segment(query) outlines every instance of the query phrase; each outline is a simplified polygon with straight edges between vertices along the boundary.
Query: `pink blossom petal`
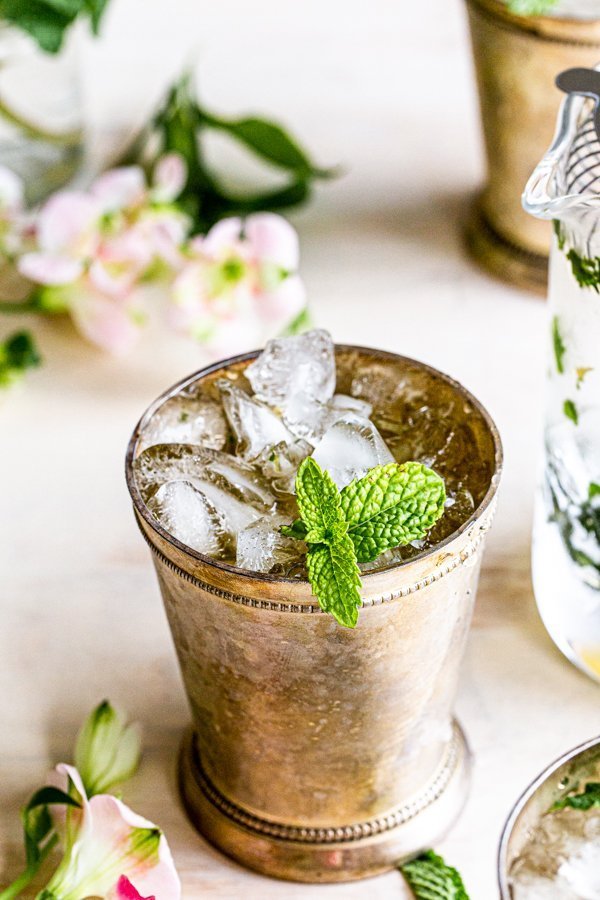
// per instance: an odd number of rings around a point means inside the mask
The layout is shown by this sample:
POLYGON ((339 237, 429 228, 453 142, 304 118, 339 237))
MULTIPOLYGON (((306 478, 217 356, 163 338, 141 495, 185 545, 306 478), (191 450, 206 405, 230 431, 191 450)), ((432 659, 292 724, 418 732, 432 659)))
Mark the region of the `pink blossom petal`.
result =
POLYGON ((297 269, 299 261, 299 245, 298 236, 295 230, 287 220, 281 216, 273 213, 258 213, 250 216, 246 219, 244 228, 246 237, 250 244, 252 253, 255 259, 274 263, 289 272, 293 272, 297 269))
POLYGON ((117 884, 115 894, 115 900, 156 900, 155 896, 143 898, 126 876, 121 876, 117 884))
POLYGON ((179 900, 181 893, 180 883, 166 838, 161 834, 158 843, 158 852, 156 858, 137 859, 133 853, 124 853, 123 848, 127 846, 127 839, 133 829, 155 829, 154 824, 136 813, 112 795, 101 794, 92 797, 89 803, 89 812, 92 823, 90 855, 98 856, 104 847, 115 861, 120 853, 125 865, 121 872, 134 882, 139 893, 154 895, 162 900, 179 900))
POLYGON ((141 272, 149 266, 153 257, 153 250, 148 241, 147 235, 137 226, 133 226, 112 237, 104 240, 98 252, 98 258, 108 263, 115 263, 130 266, 141 272))
POLYGON ((177 153, 168 153, 159 160, 154 171, 152 194, 157 201, 166 203, 174 200, 181 192, 185 184, 187 175, 187 167, 181 155, 177 153))
POLYGON ((237 217, 232 217, 221 220, 217 223, 209 230, 202 243, 202 251, 206 254, 212 256, 220 256, 225 252, 238 249, 240 243, 240 239, 242 228, 242 220, 237 217))
POLYGON ((138 166, 130 166, 112 169, 100 176, 91 186, 91 193, 101 205, 103 212, 114 212, 138 204, 143 201, 146 193, 146 180, 143 170, 138 166))
POLYGON ((262 318, 273 325, 278 324, 282 327, 296 317, 306 305, 306 293, 304 285, 299 276, 295 275, 285 278, 274 290, 258 294, 256 301, 257 309, 262 318))
POLYGON ((113 267, 112 269, 98 259, 91 264, 88 275, 91 283, 96 290, 113 298, 125 298, 127 294, 131 289, 135 282, 137 275, 137 271, 127 270, 119 270, 113 267))
POLYGON ((97 201, 83 192, 71 191, 63 191, 52 196, 41 209, 37 221, 37 236, 40 249, 50 253, 61 253, 61 251, 69 251, 70 255, 83 255, 89 251, 89 246, 93 239, 94 228, 100 213, 97 201))
POLYGON ((134 310, 130 304, 97 291, 91 286, 79 293, 72 307, 71 312, 75 325, 89 341, 115 355, 125 355, 134 345, 139 338, 140 326, 134 317, 134 310))
POLYGON ((21 178, 14 172, 6 166, 0 165, 0 206, 7 210, 18 211, 22 208, 23 202, 23 183, 21 178))
POLYGON ((46 285, 65 285, 76 281, 81 275, 83 271, 82 261, 65 256, 53 255, 49 253, 36 253, 32 252, 23 255, 18 262, 18 268, 21 274, 32 281, 46 285))

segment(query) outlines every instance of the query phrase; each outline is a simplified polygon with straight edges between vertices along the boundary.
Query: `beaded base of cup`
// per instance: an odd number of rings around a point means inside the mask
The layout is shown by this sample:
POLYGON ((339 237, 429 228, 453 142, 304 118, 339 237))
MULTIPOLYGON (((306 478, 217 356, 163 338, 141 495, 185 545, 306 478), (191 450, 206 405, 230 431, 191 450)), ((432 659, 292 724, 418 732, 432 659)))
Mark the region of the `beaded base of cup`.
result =
POLYGON ((331 883, 357 880, 384 872, 442 839, 458 817, 465 803, 470 779, 471 756, 465 737, 458 723, 454 722, 444 757, 430 781, 402 805, 383 812, 373 819, 341 825, 315 827, 308 823, 286 823, 264 818, 237 804, 220 792, 203 769, 193 730, 187 731, 182 742, 179 773, 181 795, 190 819, 209 842, 243 865, 258 872, 286 880, 310 883, 331 883))

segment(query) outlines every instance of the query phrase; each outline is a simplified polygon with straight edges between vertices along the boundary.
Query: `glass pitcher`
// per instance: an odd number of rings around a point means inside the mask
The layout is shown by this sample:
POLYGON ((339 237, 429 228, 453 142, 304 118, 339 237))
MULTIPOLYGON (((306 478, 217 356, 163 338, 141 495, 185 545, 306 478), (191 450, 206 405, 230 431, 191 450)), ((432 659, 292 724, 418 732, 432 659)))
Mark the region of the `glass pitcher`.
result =
MULTIPOLYGON (((561 651, 585 672, 600 681, 600 121, 597 126, 597 99, 572 93, 563 101, 554 142, 532 175, 523 194, 523 207, 534 216, 554 220, 554 238, 550 256, 548 330, 548 358, 543 467, 535 505, 532 562, 534 590, 538 608, 547 630, 561 651)), ((600 73, 593 70, 570 70, 587 73, 587 84, 600 81, 600 73)))

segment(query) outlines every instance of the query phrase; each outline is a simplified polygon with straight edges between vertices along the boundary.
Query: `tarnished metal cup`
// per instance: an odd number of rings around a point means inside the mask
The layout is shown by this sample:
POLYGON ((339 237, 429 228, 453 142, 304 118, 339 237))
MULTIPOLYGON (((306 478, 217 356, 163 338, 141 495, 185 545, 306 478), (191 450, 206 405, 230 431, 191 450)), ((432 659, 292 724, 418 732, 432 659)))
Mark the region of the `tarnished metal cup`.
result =
POLYGON ((356 629, 345 629, 321 611, 308 582, 244 571, 192 551, 165 532, 144 505, 131 472, 141 430, 160 404, 184 387, 200 383, 208 389, 219 376, 240 374, 256 354, 241 356, 205 369, 170 389, 150 407, 134 431, 127 453, 127 480, 138 524, 151 550, 194 722, 184 741, 180 759, 180 782, 184 805, 199 831, 217 847, 247 866, 272 876, 308 882, 349 881, 383 871, 440 839, 460 813, 468 788, 469 753, 463 734, 452 718, 457 679, 471 615, 485 535, 490 525, 501 464, 501 445, 495 425, 476 399, 452 379, 418 362, 376 350, 337 346, 338 391, 349 392, 352 380, 364 376, 362 396, 381 408, 400 391, 415 399, 433 395, 457 409, 467 448, 476 446, 485 468, 485 487, 475 512, 459 531, 419 557, 362 577, 363 606, 356 629))
POLYGON ((519 857, 543 815, 548 812, 555 803, 580 783, 600 781, 600 737, 596 737, 568 751, 548 766, 526 789, 513 807, 505 824, 500 842, 498 860, 498 875, 501 900, 512 900, 513 895, 510 884, 510 875, 513 864, 519 857))
POLYGON ((467 232, 468 246, 475 259, 496 277, 534 291, 545 293, 551 232, 550 223, 532 219, 521 207, 521 195, 531 172, 550 144, 562 95, 554 85, 555 77, 569 67, 593 67, 600 59, 600 18, 576 20, 550 16, 520 16, 510 12, 503 0, 467 0, 471 36, 478 87, 487 164, 487 181, 476 201, 467 232))

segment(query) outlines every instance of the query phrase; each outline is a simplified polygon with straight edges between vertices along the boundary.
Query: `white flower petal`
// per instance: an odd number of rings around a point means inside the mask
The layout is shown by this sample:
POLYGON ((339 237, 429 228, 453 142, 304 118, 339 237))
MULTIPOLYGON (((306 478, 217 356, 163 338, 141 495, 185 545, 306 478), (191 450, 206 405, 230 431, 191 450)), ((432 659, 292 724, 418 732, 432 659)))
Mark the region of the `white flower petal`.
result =
POLYGON ((6 166, 0 165, 0 207, 14 211, 18 211, 22 208, 23 202, 23 183, 21 178, 14 172, 6 166))
POLYGON ((51 253, 60 253, 68 250, 72 256, 87 252, 87 245, 100 213, 97 201, 85 193, 77 191, 62 191, 52 196, 41 209, 37 219, 37 239, 41 250, 51 253))
POLYGON ((91 193, 101 205, 103 212, 114 212, 140 203, 144 198, 147 190, 144 172, 139 165, 112 169, 101 175, 91 186, 91 193))
POLYGON ((297 269, 299 261, 299 243, 298 236, 295 230, 287 220, 281 216, 273 213, 260 213, 249 216, 246 220, 244 228, 246 237, 251 246, 251 251, 255 259, 277 264, 287 271, 292 272, 297 269))
POLYGON ((83 266, 81 261, 65 256, 53 255, 49 253, 26 253, 18 260, 18 268, 20 273, 30 280, 43 285, 67 285, 77 280, 83 272, 83 266))
POLYGON ((159 160, 154 170, 152 195, 159 202, 169 202, 174 200, 181 192, 185 184, 187 175, 187 168, 184 159, 180 154, 173 152, 165 155, 159 160))
POLYGON ((205 254, 212 256, 220 256, 225 252, 238 249, 242 228, 242 220, 237 217, 232 217, 221 220, 217 223, 209 230, 202 243, 202 249, 205 254))

